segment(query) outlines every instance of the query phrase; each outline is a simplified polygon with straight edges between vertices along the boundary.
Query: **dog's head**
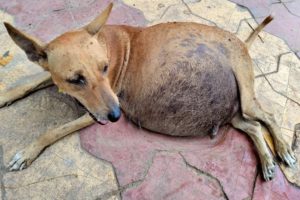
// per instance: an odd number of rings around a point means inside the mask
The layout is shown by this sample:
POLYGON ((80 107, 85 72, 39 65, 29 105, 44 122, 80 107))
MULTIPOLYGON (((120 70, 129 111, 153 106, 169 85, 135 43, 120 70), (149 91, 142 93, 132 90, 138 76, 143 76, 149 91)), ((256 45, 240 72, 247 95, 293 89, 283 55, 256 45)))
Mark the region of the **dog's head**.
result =
POLYGON ((54 83, 62 90, 66 93, 74 97, 82 103, 99 123, 104 123, 108 120, 114 122, 120 118, 121 112, 119 106, 118 98, 111 87, 109 76, 111 70, 109 64, 108 52, 104 37, 102 37, 101 29, 107 20, 113 5, 111 3, 99 16, 86 26, 77 30, 65 33, 55 39, 48 44, 44 44, 37 39, 26 34, 7 23, 4 23, 9 34, 16 44, 24 50, 30 60, 38 64, 50 72, 54 83))

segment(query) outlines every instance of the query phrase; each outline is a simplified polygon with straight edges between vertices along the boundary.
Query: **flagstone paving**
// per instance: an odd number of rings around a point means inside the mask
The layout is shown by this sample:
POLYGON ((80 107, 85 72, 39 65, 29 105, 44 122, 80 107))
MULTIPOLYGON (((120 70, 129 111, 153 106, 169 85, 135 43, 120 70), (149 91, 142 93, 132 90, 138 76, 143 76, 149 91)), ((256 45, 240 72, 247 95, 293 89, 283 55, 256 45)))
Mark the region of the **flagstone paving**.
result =
MULTIPOLYGON (((255 150, 250 141, 244 134, 228 127, 221 129, 218 136, 213 140, 206 138, 175 138, 152 133, 138 128, 123 118, 117 123, 104 126, 94 125, 81 131, 80 137, 76 134, 67 137, 46 149, 28 169, 18 172, 8 172, 5 167, 12 155, 30 143, 33 139, 46 130, 72 120, 79 116, 82 112, 71 98, 57 93, 56 87, 52 87, 38 92, 11 105, 0 110, 0 181, 1 187, 0 194, 3 199, 180 199, 299 199, 300 189, 287 181, 300 186, 300 169, 287 169, 282 165, 276 169, 276 178, 268 183, 262 181, 260 169, 255 150)), ((171 21, 193 21, 219 27, 234 33, 241 39, 245 39, 257 24, 255 20, 260 21, 273 10, 277 10, 275 20, 265 29, 274 35, 262 32, 250 50, 254 65, 256 77, 255 81, 257 97, 266 110, 273 110, 286 139, 292 144, 294 138, 298 141, 294 145, 298 160, 300 160, 300 125, 295 132, 295 125, 300 123, 300 62, 296 55, 299 50, 296 26, 298 26, 297 16, 300 9, 296 0, 282 1, 257 0, 256 4, 245 1, 235 0, 238 4, 250 7, 248 9, 226 0, 154 0, 150 1, 138 0, 117 0, 108 23, 144 26, 171 21)), ((0 20, 9 22, 46 42, 68 30, 82 26, 95 17, 110 1, 106 0, 65 0, 43 1, 26 0, 20 1, 0 1, 0 20)), ((0 96, 11 88, 28 80, 28 76, 41 72, 40 68, 29 62, 23 52, 12 42, 1 23, 0 28, 0 56, 8 51, 13 60, 0 69, 0 96)))
MULTIPOLYGON (((78 117, 81 113, 73 100, 57 92, 57 88, 50 88, 36 93, 11 105, 0 110, 0 169, 1 199, 31 199, 96 199, 112 190, 117 190, 118 187, 112 164, 102 161, 92 156, 81 148, 78 134, 71 135, 58 142, 45 150, 41 155, 28 169, 18 172, 8 172, 5 168, 12 156, 27 145, 40 134, 47 130, 61 125, 78 117)), ((31 75, 42 72, 41 68, 29 62, 23 52, 15 45, 6 32, 2 22, 7 21, 44 41, 49 41, 63 32, 81 26, 89 21, 101 11, 108 1, 63 1, 57 0, 53 1, 0 1, 0 22, 0 57, 9 50, 9 55, 13 56, 12 61, 4 67, 0 67, 0 97, 8 90, 29 80, 31 75)), ((114 12, 109 19, 111 23, 124 23, 134 25, 145 25, 146 21, 141 12, 120 2, 115 4, 114 12)), ((119 199, 119 194, 112 194, 106 199, 119 199)))
POLYGON ((263 18, 270 14, 274 15, 275 19, 272 23, 265 28, 266 31, 283 39, 296 54, 300 57, 300 42, 299 38, 300 32, 300 0, 250 0, 252 1, 246 0, 231 0, 231 1, 239 4, 239 5, 247 7, 251 12, 255 19, 259 22, 263 20, 263 18))

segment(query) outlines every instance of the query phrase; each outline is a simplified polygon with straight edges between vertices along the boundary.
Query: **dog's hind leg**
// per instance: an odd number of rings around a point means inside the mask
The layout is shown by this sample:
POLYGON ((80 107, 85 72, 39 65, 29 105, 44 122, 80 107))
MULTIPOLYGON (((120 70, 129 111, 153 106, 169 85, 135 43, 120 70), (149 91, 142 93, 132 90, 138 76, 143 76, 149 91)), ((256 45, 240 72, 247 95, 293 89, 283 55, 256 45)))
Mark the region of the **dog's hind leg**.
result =
POLYGON ((78 130, 88 126, 94 123, 94 121, 87 112, 86 114, 79 118, 73 121, 52 130, 48 131, 44 134, 43 134, 34 141, 24 149, 18 152, 12 159, 8 166, 10 171, 19 170, 21 170, 29 166, 37 157, 41 152, 43 149, 57 141, 63 137, 78 130))
MULTIPOLYGON (((233 69, 238 83, 240 95, 241 109, 243 117, 249 119, 262 122, 267 128, 270 132, 273 138, 275 146, 276 151, 279 156, 288 166, 292 167, 296 164, 296 159, 293 152, 292 152, 291 148, 284 139, 281 130, 276 121, 274 115, 263 110, 255 96, 254 87, 254 79, 253 68, 251 64, 250 67, 240 66, 233 69)), ((248 62, 251 63, 251 61, 248 62)))
POLYGON ((53 84, 52 81, 51 76, 49 72, 43 71, 43 72, 30 76, 24 78, 20 83, 16 83, 16 85, 6 91, 2 93, 0 93, 0 108, 6 105, 10 104, 14 101, 23 97, 27 94, 36 90, 49 86, 53 84))
MULTIPOLYGON (((273 138, 275 145, 276 151, 280 158, 287 164, 291 167, 295 166, 296 160, 291 148, 283 138, 280 128, 277 124, 274 115, 263 110, 258 102, 255 97, 254 86, 254 71, 252 61, 245 48, 245 51, 239 59, 238 57, 233 68, 232 68, 236 77, 238 83, 240 95, 241 108, 243 117, 257 121, 260 121, 264 123, 270 132, 273 138)), ((254 31, 248 38, 245 42, 248 49, 249 49, 252 43, 259 33, 267 24, 273 20, 273 16, 269 16, 263 20, 263 21, 254 31)))
POLYGON ((276 121, 274 115, 263 110, 259 103, 256 100, 251 107, 251 111, 250 112, 250 107, 247 111, 246 114, 254 119, 255 119, 264 123, 271 134, 272 135, 276 151, 281 160, 285 162, 288 166, 293 167, 295 166, 296 162, 296 158, 290 146, 284 139, 279 126, 278 126, 276 121))
POLYGON ((261 126, 259 122, 252 120, 246 119, 242 117, 240 112, 234 116, 234 117, 231 122, 232 126, 243 131, 249 135, 257 149, 259 157, 261 162, 263 175, 265 180, 269 181, 270 180, 274 177, 275 173, 275 164, 273 160, 272 156, 268 149, 265 141, 264 140, 263 135, 261 130, 261 126))

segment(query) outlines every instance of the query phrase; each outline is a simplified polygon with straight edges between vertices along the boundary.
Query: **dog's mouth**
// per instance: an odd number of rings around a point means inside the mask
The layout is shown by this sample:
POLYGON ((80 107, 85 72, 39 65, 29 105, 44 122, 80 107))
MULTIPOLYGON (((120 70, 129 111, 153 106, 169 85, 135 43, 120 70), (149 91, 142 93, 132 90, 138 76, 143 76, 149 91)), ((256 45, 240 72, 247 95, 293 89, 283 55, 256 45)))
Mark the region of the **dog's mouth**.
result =
POLYGON ((108 120, 100 119, 99 119, 96 117, 90 112, 86 109, 91 117, 95 120, 94 121, 102 125, 106 125, 108 122, 108 120))
POLYGON ((105 125, 110 121, 103 119, 99 119, 95 116, 82 104, 76 99, 77 103, 85 110, 86 110, 93 119, 93 120, 99 124, 104 125, 105 125))
POLYGON ((97 122, 102 125, 106 125, 108 122, 108 120, 98 120, 97 122))

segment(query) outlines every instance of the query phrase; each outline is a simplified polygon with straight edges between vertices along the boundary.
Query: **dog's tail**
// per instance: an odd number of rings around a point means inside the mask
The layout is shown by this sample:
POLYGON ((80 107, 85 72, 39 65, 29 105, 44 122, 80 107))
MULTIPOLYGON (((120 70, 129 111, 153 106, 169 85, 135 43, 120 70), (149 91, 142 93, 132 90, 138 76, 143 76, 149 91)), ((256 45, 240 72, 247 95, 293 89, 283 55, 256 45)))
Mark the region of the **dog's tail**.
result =
POLYGON ((245 43, 248 49, 250 48, 253 42, 256 38, 262 29, 274 19, 272 15, 269 15, 269 16, 265 18, 261 24, 259 24, 259 25, 249 36, 245 41, 245 43))

